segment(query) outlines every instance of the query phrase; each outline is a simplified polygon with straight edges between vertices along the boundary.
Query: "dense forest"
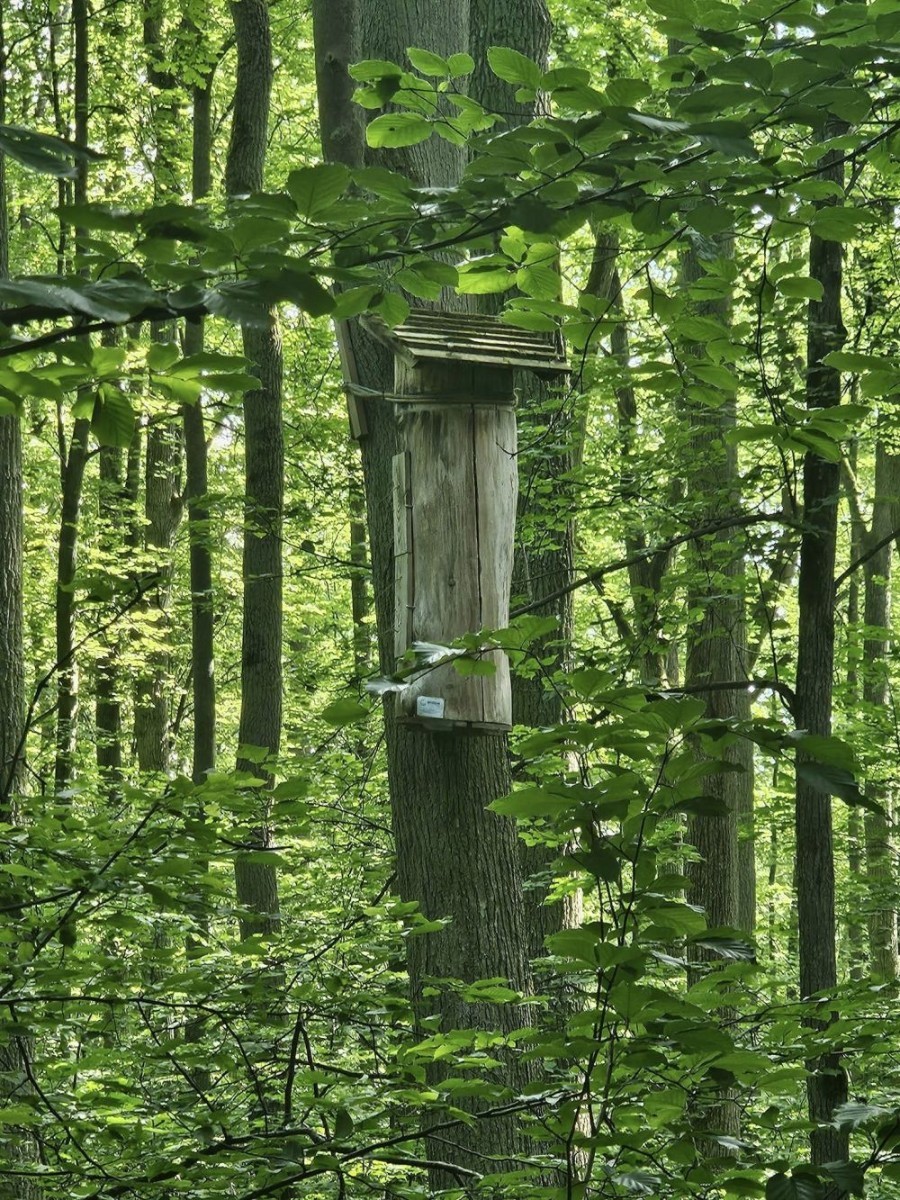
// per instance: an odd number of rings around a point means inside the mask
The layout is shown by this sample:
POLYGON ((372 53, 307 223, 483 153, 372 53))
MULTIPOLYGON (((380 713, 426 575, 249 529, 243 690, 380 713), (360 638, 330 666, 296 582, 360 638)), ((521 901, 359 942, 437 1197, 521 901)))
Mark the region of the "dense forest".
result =
POLYGON ((900 666, 890 597, 900 526, 900 322, 897 304, 900 153, 900 1, 836 0, 0 0, 0 1200, 354 1200, 435 1196, 557 1200, 644 1196, 800 1200, 900 1195, 900 887, 896 828, 900 666))

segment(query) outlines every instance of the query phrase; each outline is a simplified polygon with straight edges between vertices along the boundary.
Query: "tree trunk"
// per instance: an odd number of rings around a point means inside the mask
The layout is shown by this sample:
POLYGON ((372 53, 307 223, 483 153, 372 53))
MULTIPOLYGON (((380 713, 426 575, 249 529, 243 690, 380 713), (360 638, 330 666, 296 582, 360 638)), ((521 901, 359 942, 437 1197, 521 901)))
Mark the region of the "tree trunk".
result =
MULTIPOLYGON (((135 687, 135 737, 139 769, 143 772, 164 772, 168 769, 171 751, 170 736, 170 699, 172 692, 170 673, 170 600, 174 542, 182 512, 181 489, 182 449, 180 429, 174 420, 151 422, 147 431, 145 471, 145 528, 144 546, 147 563, 143 617, 148 627, 142 665, 135 687)), ((154 325, 153 336, 156 341, 171 340, 171 330, 154 325)))
MULTIPOLYGON (((875 480, 872 519, 866 548, 874 551, 864 564, 864 587, 863 698, 866 719, 877 729, 881 723, 882 714, 889 710, 890 688, 888 655, 890 647, 891 607, 892 532, 895 528, 900 494, 900 457, 889 452, 880 439, 876 446, 875 480)), ((866 810, 864 822, 867 878, 870 908, 868 922, 869 957, 873 974, 881 980, 893 981, 898 975, 898 930, 894 883, 894 854, 890 839, 891 817, 891 794, 883 784, 869 781, 865 794, 885 807, 885 816, 866 810)))
MULTIPOLYGON (((55 786, 58 795, 66 792, 72 779, 77 731, 78 682, 74 643, 75 603, 74 587, 81 499, 90 428, 89 419, 77 418, 74 424, 66 452, 62 419, 60 444, 62 479, 62 497, 57 571, 56 604, 57 725, 56 729, 55 786)), ((75 143, 80 146, 88 146, 89 30, 87 0, 73 0, 71 10, 74 50, 74 89, 75 143)), ((78 205, 87 202, 87 166, 82 162, 77 165, 74 183, 74 200, 78 205)), ((76 230, 75 242, 77 251, 83 233, 76 230)))
MULTIPOLYGON (((15 823, 20 819, 15 798, 21 784, 24 757, 25 711, 24 606, 23 599, 24 565, 23 496, 24 482, 20 417, 16 414, 0 416, 0 822, 15 823)), ((15 1016, 8 1008, 0 1019, 0 1108, 28 1097, 33 1090, 27 1070, 31 1055, 31 1039, 20 1032, 8 1033, 2 1027, 15 1016)), ((36 1145, 29 1130, 3 1124, 0 1128, 0 1158, 20 1171, 27 1171, 36 1158, 36 1145)), ((9 278, 9 232, 6 157, 0 152, 0 279, 9 278)), ((37 1200, 41 1193, 37 1182, 24 1176, 0 1173, 0 1200, 37 1200)), ((6 122, 6 43, 5 36, 6 0, 0 0, 0 123, 6 122)), ((0 887, 0 896, 5 904, 15 900, 19 892, 15 879, 7 877, 0 887)))
MULTIPOLYGON (((284 459, 282 417, 282 352, 280 335, 274 313, 267 313, 264 325, 245 325, 242 330, 243 348, 260 385, 244 397, 245 491, 243 566, 244 593, 241 668, 240 746, 259 748, 274 756, 279 750, 282 718, 282 536, 284 459)), ((236 0, 231 6, 237 44, 237 71, 232 124, 225 174, 226 194, 232 198, 262 189, 273 67, 271 35, 267 0, 236 0)), ((241 920, 242 937, 275 931, 280 921, 276 868, 256 857, 272 845, 266 794, 256 791, 259 807, 245 840, 251 855, 238 857, 235 866, 237 897, 244 914, 241 920)), ((259 768, 239 753, 238 769, 259 772, 259 768)))
MULTIPOLYGON (((214 622, 210 517, 208 498, 208 459, 202 400, 186 404, 182 408, 186 476, 185 499, 187 509, 190 555, 191 625, 191 667, 193 711, 192 776, 195 783, 201 783, 216 764, 216 696, 214 672, 214 622)), ((211 187, 211 75, 193 89, 192 195, 195 203, 207 196, 211 187)), ((204 345, 203 318, 186 323, 183 342, 185 356, 201 353, 204 345)))
MULTIPOLYGON (((520 1009, 467 1002, 451 987, 429 988, 430 977, 470 980, 500 976, 526 992, 529 981, 517 836, 513 824, 484 811, 488 802, 510 789, 506 736, 434 731, 393 721, 391 696, 385 715, 390 790, 397 859, 398 889, 403 900, 417 900, 427 918, 450 917, 450 924, 440 932, 408 941, 410 982, 417 1018, 439 1013, 442 1028, 510 1028, 526 1019, 520 1009)), ((437 5, 386 0, 360 6, 360 42, 353 41, 353 7, 330 0, 315 0, 313 10, 325 158, 359 164, 364 152, 349 131, 358 128, 355 115, 345 108, 351 89, 342 72, 358 56, 403 60, 405 46, 417 45, 445 55, 468 49, 469 7, 467 0, 437 5)), ((386 673, 394 670, 393 536, 391 463, 398 446, 395 418, 389 402, 366 400, 367 433, 361 441, 381 667, 386 673)), ((454 1131, 451 1143, 429 1138, 429 1157, 477 1172, 495 1170, 495 1160, 508 1160, 519 1147, 514 1119, 500 1116, 454 1131)), ((421 182, 438 185, 455 183, 463 156, 434 137, 420 146, 375 157, 421 182)), ((393 361, 356 327, 347 333, 358 382, 379 392, 393 390, 393 361)), ((516 1090, 527 1075, 511 1060, 504 1069, 505 1081, 516 1090)), ((458 1186, 452 1171, 431 1170, 431 1187, 458 1186)))
MULTIPOLYGON (((119 795, 123 777, 122 721, 122 681, 120 667, 122 631, 114 626, 104 633, 95 666, 95 709, 96 759, 99 777, 109 799, 113 800, 119 795)), ((111 561, 123 552, 129 541, 130 528, 134 522, 136 496, 128 493, 128 477, 124 470, 122 450, 117 447, 101 447, 99 452, 98 539, 101 553, 111 561)))
MULTIPOLYGON (((563 405, 558 383, 549 385, 531 372, 516 372, 519 436, 519 508, 511 594, 517 602, 530 603, 565 589, 573 577, 575 527, 570 515, 573 505, 569 476, 578 452, 575 447, 576 432, 569 408, 563 405)), ((499 113, 508 129, 533 120, 539 102, 518 100, 515 87, 493 75, 486 55, 491 46, 510 47, 546 68, 552 25, 546 0, 470 0, 470 52, 475 62, 468 93, 488 110, 499 113)), ((512 674, 513 724, 535 727, 557 724, 564 719, 562 693, 552 676, 567 665, 573 630, 573 605, 571 592, 533 610, 535 615, 554 617, 557 628, 531 645, 533 661, 541 661, 538 670, 512 674)), ((581 921, 581 896, 569 895, 561 902, 546 904, 552 862, 559 856, 560 847, 521 843, 519 848, 525 885, 524 897, 529 959, 546 955, 545 937, 581 921)), ((503 305, 498 297, 481 297, 480 310, 495 312, 503 305)))
MULTIPOLYGON (((796 726, 818 736, 829 736, 831 729, 834 646, 834 572, 840 467, 808 452, 803 463, 804 525, 801 542, 798 594, 799 622, 796 691, 796 726)), ((797 775, 796 792, 796 869, 801 998, 836 987, 834 867, 831 800, 797 775)), ((840 404, 841 388, 840 372, 822 363, 826 355, 841 348, 845 335, 841 314, 842 284, 842 244, 810 236, 810 276, 823 285, 823 299, 810 301, 808 312, 807 369, 807 403, 810 408, 831 407, 840 404)), ((834 1108, 847 1099, 846 1079, 836 1054, 827 1054, 812 1062, 807 1088, 810 1118, 818 1127, 810 1134, 813 1163, 847 1159, 848 1136, 828 1126, 834 1108)), ((838 151, 831 151, 823 161, 822 178, 843 186, 843 172, 838 151)))
MULTIPOLYGON (((725 770, 707 778, 705 790, 721 804, 722 812, 692 817, 687 837, 701 857, 690 865, 691 899, 703 906, 710 927, 741 927, 751 932, 755 923, 755 869, 752 839, 745 842, 750 852, 741 864, 738 834, 741 820, 752 820, 753 796, 752 744, 744 738, 726 750, 725 761, 740 767, 740 771, 725 770), (741 866, 747 878, 741 883, 741 866)), ((735 548, 730 533, 697 541, 693 554, 693 582, 689 585, 688 610, 702 612, 701 620, 688 630, 684 683, 695 690, 707 683, 740 683, 747 678, 743 551, 735 548)), ((725 440, 736 421, 735 396, 728 396, 718 407, 687 401, 691 444, 686 490, 691 522, 704 525, 740 510, 740 494, 736 447, 725 440)), ((750 720, 749 691, 738 687, 699 693, 707 703, 707 715, 712 718, 750 720)), ((698 249, 692 248, 682 256, 682 281, 688 288, 705 275, 698 249)), ((697 311, 727 324, 730 318, 730 299, 697 304, 697 311)), ((718 239, 715 255, 730 256, 734 251, 730 240, 718 239)))
MULTIPOLYGON (((216 767, 216 685, 214 671, 214 599, 212 569, 212 536, 208 492, 208 457, 202 400, 199 396, 195 402, 182 405, 186 479, 185 492, 189 541, 189 572, 191 603, 191 671, 193 711, 192 742, 192 780, 199 786, 216 767)), ((209 194, 211 187, 211 104, 213 71, 192 88, 193 108, 192 145, 192 198, 196 204, 209 194)), ((186 939, 187 960, 195 962, 204 955, 210 917, 201 902, 194 913, 195 929, 186 939)), ((204 323, 202 318, 186 322, 183 339, 185 357, 204 351, 204 323)), ((207 1021, 194 1014, 185 1021, 184 1038, 188 1045, 201 1041, 207 1021)), ((201 1095, 209 1090, 213 1078, 208 1067, 196 1065, 191 1072, 192 1084, 201 1095)))

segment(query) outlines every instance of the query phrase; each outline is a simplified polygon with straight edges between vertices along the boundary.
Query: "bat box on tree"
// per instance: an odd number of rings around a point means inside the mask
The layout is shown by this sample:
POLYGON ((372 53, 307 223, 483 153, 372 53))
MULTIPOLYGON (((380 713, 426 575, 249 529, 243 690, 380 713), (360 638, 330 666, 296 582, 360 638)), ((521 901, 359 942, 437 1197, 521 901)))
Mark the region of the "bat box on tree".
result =
POLYGON ((400 673, 409 671, 409 650, 434 660, 412 675, 397 695, 397 719, 436 727, 502 732, 511 728, 511 691, 509 667, 505 654, 497 650, 478 653, 464 675, 435 648, 446 647, 460 636, 508 625, 517 502, 517 448, 514 371, 524 369, 555 375, 568 370, 560 345, 544 335, 514 328, 491 316, 413 309, 404 323, 392 329, 376 321, 367 321, 368 329, 391 347, 395 360, 394 400, 403 450, 393 460, 393 504, 395 583, 395 650, 400 673))

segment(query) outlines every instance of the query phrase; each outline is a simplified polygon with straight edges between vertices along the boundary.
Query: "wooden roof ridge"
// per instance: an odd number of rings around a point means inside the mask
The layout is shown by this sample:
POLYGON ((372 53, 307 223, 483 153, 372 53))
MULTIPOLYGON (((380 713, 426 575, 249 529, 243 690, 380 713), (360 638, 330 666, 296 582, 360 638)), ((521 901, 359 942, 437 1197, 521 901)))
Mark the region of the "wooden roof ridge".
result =
POLYGON ((427 360, 454 360, 503 367, 528 369, 538 374, 561 374, 569 371, 561 336, 523 329, 507 323, 493 315, 432 309, 413 308, 403 322, 391 328, 378 315, 368 314, 361 320, 369 332, 412 366, 427 360))

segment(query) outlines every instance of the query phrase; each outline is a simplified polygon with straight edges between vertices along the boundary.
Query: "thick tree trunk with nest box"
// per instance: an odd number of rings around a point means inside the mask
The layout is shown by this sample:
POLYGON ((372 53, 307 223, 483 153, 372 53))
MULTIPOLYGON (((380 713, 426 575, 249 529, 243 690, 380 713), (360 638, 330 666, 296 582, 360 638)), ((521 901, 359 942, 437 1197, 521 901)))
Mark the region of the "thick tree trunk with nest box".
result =
POLYGON ((434 728, 466 727, 487 732, 506 732, 512 723, 509 664, 501 650, 475 650, 477 664, 491 664, 488 672, 477 665, 462 674, 442 649, 464 635, 508 625, 516 516, 517 480, 514 370, 524 368, 548 375, 567 370, 559 345, 540 335, 514 329, 492 317, 414 309, 405 322, 393 329, 370 319, 369 330, 390 346, 395 356, 394 400, 402 448, 393 461, 393 493, 395 586, 395 653, 405 685, 397 693, 397 719, 421 723, 434 728), (423 668, 410 674, 412 664, 423 668))

